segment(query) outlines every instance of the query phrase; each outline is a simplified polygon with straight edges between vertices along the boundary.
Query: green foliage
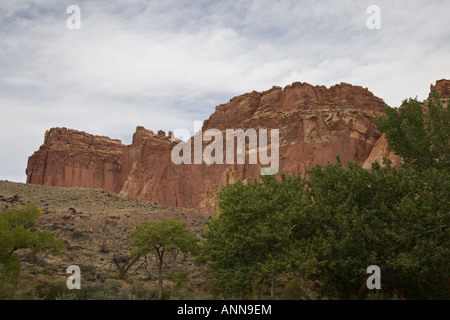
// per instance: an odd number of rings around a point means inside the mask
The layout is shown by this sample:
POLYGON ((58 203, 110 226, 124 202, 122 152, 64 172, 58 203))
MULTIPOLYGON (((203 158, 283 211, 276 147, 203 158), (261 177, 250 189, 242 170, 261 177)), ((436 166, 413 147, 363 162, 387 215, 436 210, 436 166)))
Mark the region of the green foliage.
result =
POLYGON ((167 276, 168 280, 174 282, 175 284, 175 290, 178 291, 183 289, 189 282, 190 281, 189 276, 189 271, 185 270, 181 270, 181 271, 174 273, 172 273, 167 276))
POLYGON ((315 226, 313 236, 309 238, 300 257, 308 257, 303 266, 310 276, 323 282, 326 288, 335 289, 340 297, 348 297, 362 298, 366 292, 366 268, 370 265, 378 265, 382 271, 383 291, 388 292, 400 291, 409 298, 448 298, 449 293, 444 281, 450 278, 450 274, 447 264, 450 257, 450 180, 448 175, 432 168, 420 173, 407 168, 399 170, 394 168, 375 165, 369 173, 358 165, 350 163, 348 169, 344 169, 340 164, 314 167, 309 173, 308 192, 315 200, 315 205, 308 218, 315 226))
POLYGON ((64 294, 60 295, 60 299, 85 300, 153 300, 157 298, 158 294, 156 289, 147 287, 141 282, 132 280, 130 281, 126 281, 114 279, 107 279, 103 282, 91 281, 85 283, 80 290, 74 290, 68 296, 66 288, 64 294))
POLYGON ((283 300, 313 300, 317 299, 317 297, 311 288, 309 288, 306 282, 302 279, 298 278, 294 278, 287 282, 284 288, 281 296, 283 300))
POLYGON ((320 281, 326 296, 344 298, 364 298, 368 293, 366 285, 368 265, 378 265, 382 271, 382 295, 391 296, 397 293, 409 298, 449 298, 449 291, 444 282, 450 278, 448 266, 450 259, 450 181, 448 173, 432 168, 417 172, 410 168, 397 169, 376 164, 370 172, 351 162, 345 169, 338 160, 336 165, 316 166, 308 172, 308 182, 298 178, 284 178, 279 183, 272 177, 262 177, 263 182, 244 185, 240 182, 222 189, 218 194, 220 214, 209 222, 203 234, 204 241, 199 261, 206 263, 218 295, 226 297, 248 298, 259 283, 267 283, 281 275, 293 272, 302 274, 306 278, 320 281))
POLYGON ((67 289, 66 282, 67 279, 63 278, 46 281, 42 278, 38 278, 38 279, 28 284, 26 292, 22 292, 20 299, 27 300, 61 300, 64 296, 69 294, 71 292, 67 289))
POLYGON ((304 227, 297 222, 299 212, 307 203, 303 196, 303 182, 301 178, 287 178, 283 176, 283 183, 278 183, 272 176, 261 176, 262 183, 254 182, 246 185, 240 182, 222 189, 218 194, 220 215, 210 220, 202 236, 205 240, 202 247, 202 253, 198 256, 199 261, 208 264, 216 288, 220 288, 217 293, 226 297, 246 297, 251 294, 255 285, 262 282, 270 282, 276 279, 281 273, 290 268, 291 262, 289 244, 292 240, 292 234, 294 230, 300 230, 304 227))
POLYGON ((35 221, 42 212, 34 205, 27 205, 22 209, 17 211, 13 210, 0 212, 0 282, 5 285, 0 290, 0 298, 7 298, 13 289, 15 282, 19 276, 21 264, 18 258, 14 253, 20 249, 29 249, 33 256, 44 251, 49 250, 55 253, 60 253, 65 246, 64 242, 54 239, 53 234, 34 231, 35 221))
POLYGON ((94 300, 118 300, 121 295, 123 292, 123 282, 119 280, 113 279, 107 279, 103 284, 102 282, 101 286, 97 286, 97 290, 92 290, 92 286, 89 291, 92 291, 91 296, 90 298, 94 300))
POLYGON ((444 106, 437 92, 434 92, 434 96, 430 99, 426 108, 423 108, 420 102, 416 99, 405 100, 401 108, 397 110, 386 105, 386 116, 377 118, 375 122, 378 128, 385 133, 391 150, 395 153, 402 156, 406 164, 420 170, 432 167, 438 169, 444 169, 448 170, 450 166, 450 108, 444 106))
MULTIPOLYGON (((220 215, 209 221, 203 235, 204 241, 199 261, 207 264, 212 282, 220 295, 227 297, 247 297, 259 284, 266 284, 281 274, 293 272, 321 282, 325 295, 346 298, 382 298, 399 296, 418 299, 450 298, 448 261, 450 261, 450 112, 436 92, 425 107, 415 99, 406 100, 399 110, 386 106, 386 117, 377 117, 376 124, 386 134, 391 150, 403 157, 405 164, 399 171, 388 164, 374 163, 371 172, 352 162, 345 169, 339 161, 335 165, 317 166, 308 171, 308 180, 283 177, 280 183, 272 177, 262 177, 262 183, 244 184, 240 182, 222 189, 217 195, 220 215), (368 294, 366 268, 371 265, 379 265, 382 273, 382 291, 368 294)), ((288 284, 287 292, 295 291, 295 284, 288 284)))
POLYGON ((195 254, 197 251, 198 239, 196 235, 187 229, 185 223, 176 218, 174 219, 165 219, 160 222, 151 222, 145 221, 138 224, 136 230, 132 231, 131 235, 134 240, 132 245, 136 247, 132 254, 134 256, 144 256, 150 253, 153 253, 157 259, 159 272, 159 298, 162 299, 163 271, 163 266, 165 253, 176 251, 185 254, 195 254))
POLYGON ((132 245, 136 247, 133 253, 135 255, 145 255, 149 253, 161 254, 175 250, 182 253, 189 254, 195 252, 198 239, 195 234, 189 231, 186 227, 185 223, 176 218, 172 219, 165 219, 160 222, 151 222, 145 221, 138 224, 136 230, 132 231, 131 235, 134 239, 132 245))

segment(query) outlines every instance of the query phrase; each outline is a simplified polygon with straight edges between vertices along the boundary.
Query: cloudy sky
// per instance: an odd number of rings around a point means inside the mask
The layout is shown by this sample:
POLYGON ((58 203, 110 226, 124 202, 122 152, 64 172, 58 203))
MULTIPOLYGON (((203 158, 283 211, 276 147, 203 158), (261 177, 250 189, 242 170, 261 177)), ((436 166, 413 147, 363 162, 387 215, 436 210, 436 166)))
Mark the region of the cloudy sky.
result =
POLYGON ((290 0, 281 1, 267 0, 171 0, 49 1, 0 0, 0 179, 21 182, 26 180, 25 171, 28 158, 43 142, 45 131, 52 127, 66 127, 119 139, 128 144, 138 124, 155 131, 183 128, 193 131, 193 121, 207 119, 217 105, 228 102, 230 98, 254 90, 266 90, 275 85, 284 86, 296 81, 329 86, 342 82, 364 86, 392 106, 398 106, 403 99, 410 97, 426 98, 431 84, 440 79, 450 79, 450 0, 405 1, 317 0, 312 1, 290 0), (369 5, 377 5, 381 10, 381 30, 368 30, 367 23, 369 5), (66 21, 71 15, 66 12, 70 4, 80 7, 81 30, 69 30, 66 21))

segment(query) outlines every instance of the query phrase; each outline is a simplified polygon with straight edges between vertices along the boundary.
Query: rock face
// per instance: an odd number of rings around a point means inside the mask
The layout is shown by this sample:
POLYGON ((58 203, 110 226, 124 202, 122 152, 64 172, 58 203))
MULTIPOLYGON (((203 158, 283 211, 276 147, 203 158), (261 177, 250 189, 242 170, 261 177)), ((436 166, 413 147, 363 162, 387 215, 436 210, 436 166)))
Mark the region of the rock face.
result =
POLYGON ((106 137, 94 136, 86 133, 64 128, 54 128, 46 132, 44 144, 41 147, 33 156, 29 158, 27 170, 27 183, 51 186, 70 187, 87 187, 105 190, 116 193, 120 192, 121 188, 121 164, 119 160, 125 148, 125 146, 118 140, 113 140, 106 137))
POLYGON ((402 157, 393 153, 393 152, 389 151, 389 144, 384 133, 377 142, 374 147, 370 154, 364 163, 363 168, 370 170, 372 167, 372 163, 377 162, 382 164, 384 159, 391 162, 393 166, 399 167, 402 161, 402 157))
POLYGON ((445 79, 437 81, 435 85, 431 85, 430 89, 430 93, 429 97, 430 99, 433 95, 434 90, 436 90, 442 98, 450 98, 450 80, 446 80, 445 79))
MULTIPOLYGON (((215 197, 218 188, 240 180, 251 180, 259 178, 261 164, 249 164, 249 149, 245 164, 174 164, 171 159, 172 150, 178 143, 173 141, 160 130, 157 134, 138 126, 131 145, 123 145, 120 141, 63 128, 54 128, 46 133, 44 145, 28 159, 27 183, 67 187, 81 187, 102 189, 125 196, 176 207, 192 207, 204 212, 215 212, 217 203, 215 197)), ((351 160, 363 164, 369 159, 374 159, 387 150, 387 145, 380 140, 381 134, 373 123, 374 115, 384 113, 384 102, 364 88, 343 83, 329 88, 301 83, 294 83, 284 88, 276 87, 264 92, 252 92, 231 99, 229 103, 218 106, 209 119, 204 122, 202 133, 215 128, 225 136, 227 129, 269 129, 269 142, 274 128, 279 130, 279 171, 291 176, 300 172, 305 177, 306 170, 317 164, 324 164, 335 161, 338 155, 344 164, 351 160)), ((201 151, 206 149, 212 142, 203 142, 201 151)), ((186 144, 191 146, 194 154, 194 137, 186 144)), ((436 87, 448 88, 448 84, 437 83, 436 87)))

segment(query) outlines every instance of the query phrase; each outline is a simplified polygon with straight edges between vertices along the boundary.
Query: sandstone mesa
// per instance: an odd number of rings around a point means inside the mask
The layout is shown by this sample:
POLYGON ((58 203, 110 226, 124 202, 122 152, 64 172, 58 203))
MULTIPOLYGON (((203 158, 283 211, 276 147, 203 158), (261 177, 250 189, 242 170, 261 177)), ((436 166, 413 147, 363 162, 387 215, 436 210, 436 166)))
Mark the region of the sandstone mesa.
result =
MULTIPOLYGON (((155 133, 142 127, 137 127, 131 145, 123 145, 121 141, 64 128, 53 128, 46 132, 44 144, 28 160, 26 183, 62 187, 79 187, 101 189, 128 197, 157 203, 169 206, 194 208, 202 212, 215 212, 217 204, 215 197, 218 188, 237 181, 258 179, 261 167, 257 164, 185 164, 175 165, 171 160, 171 152, 175 144, 170 140, 171 132, 167 135, 162 131, 155 133)), ((384 114, 385 102, 364 88, 343 83, 328 88, 297 82, 284 88, 276 87, 264 92, 252 92, 233 98, 228 103, 217 106, 215 112, 204 123, 202 130, 217 129, 224 132, 228 129, 279 129, 279 171, 289 175, 300 173, 305 176, 307 170, 315 165, 335 161, 338 155, 344 164, 352 160, 370 169, 371 163, 386 157, 396 165, 401 162, 401 158, 389 152, 387 140, 376 127, 373 121, 377 114, 384 114)), ((435 89, 444 97, 450 97, 450 80, 440 80, 430 88, 435 89)))

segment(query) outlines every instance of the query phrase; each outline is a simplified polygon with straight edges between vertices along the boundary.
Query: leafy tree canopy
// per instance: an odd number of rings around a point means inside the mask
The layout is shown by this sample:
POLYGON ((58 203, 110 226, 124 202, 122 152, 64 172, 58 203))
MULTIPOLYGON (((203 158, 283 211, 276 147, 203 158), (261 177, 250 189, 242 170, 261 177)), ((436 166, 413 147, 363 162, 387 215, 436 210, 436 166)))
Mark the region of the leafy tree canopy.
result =
POLYGON ((132 231, 131 235, 134 240, 132 245, 136 247, 132 254, 134 256, 144 256, 152 252, 157 258, 159 273, 159 299, 162 299, 163 277, 163 268, 165 253, 177 251, 186 254, 195 254, 197 250, 197 246, 199 240, 195 234, 188 230, 184 222, 180 221, 177 217, 173 219, 165 219, 160 222, 151 222, 145 221, 138 224, 136 230, 132 231))
MULTIPOLYGON (((21 264, 15 252, 20 249, 29 249, 33 255, 49 250, 55 253, 60 253, 65 246, 65 242, 55 239, 53 234, 49 233, 39 232, 35 230, 35 221, 42 213, 35 205, 26 205, 20 211, 13 210, 0 212, 0 283, 4 284, 3 288, 6 288, 6 283, 13 283, 19 275, 21 264)), ((7 294, 4 290, 0 290, 0 298, 7 294)))
POLYGON ((417 169, 421 170, 432 167, 438 169, 444 169, 448 171, 450 167, 450 108, 444 106, 443 101, 435 90, 433 97, 429 99, 428 103, 425 107, 416 99, 409 99, 404 101, 402 107, 397 109, 386 106, 386 115, 383 117, 378 117, 375 122, 378 128, 385 133, 391 150, 395 153, 403 157, 405 164, 412 166, 417 169))

